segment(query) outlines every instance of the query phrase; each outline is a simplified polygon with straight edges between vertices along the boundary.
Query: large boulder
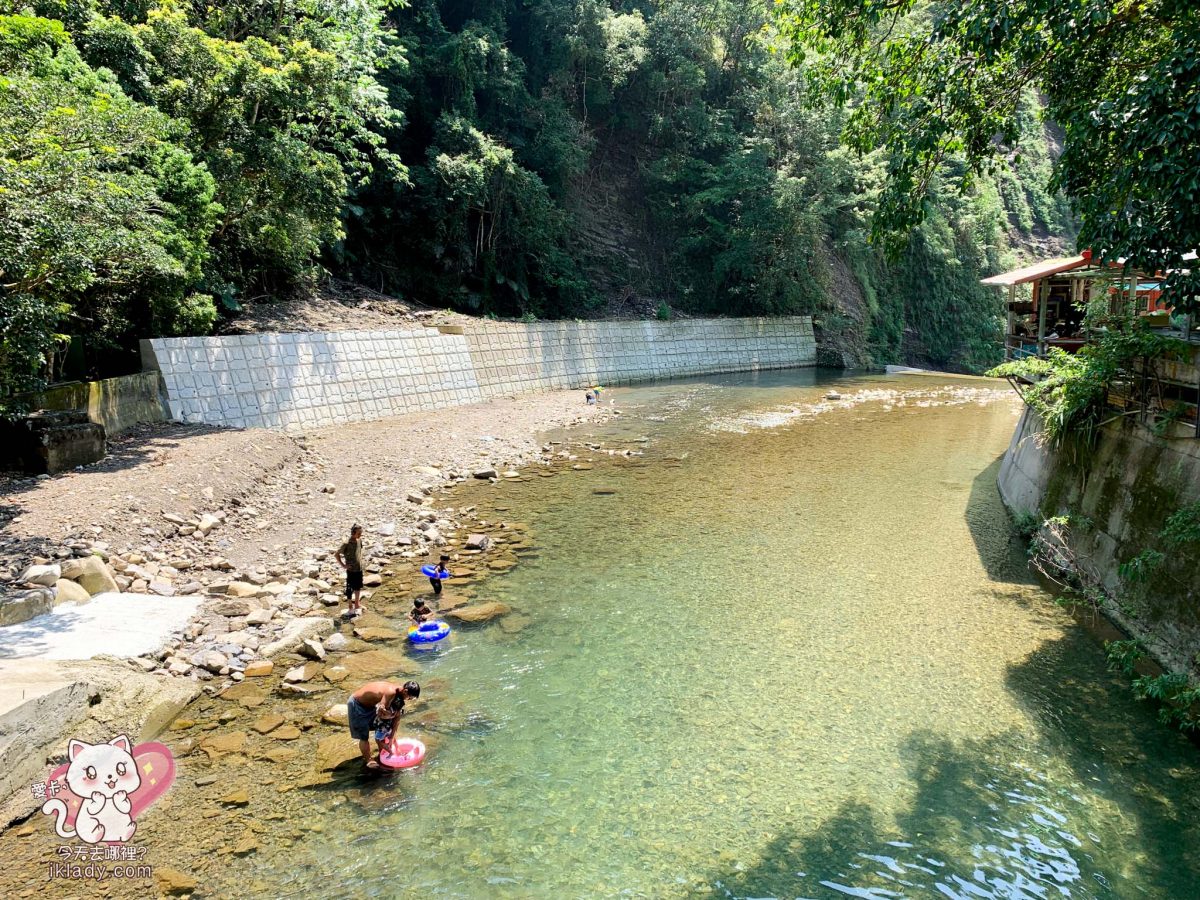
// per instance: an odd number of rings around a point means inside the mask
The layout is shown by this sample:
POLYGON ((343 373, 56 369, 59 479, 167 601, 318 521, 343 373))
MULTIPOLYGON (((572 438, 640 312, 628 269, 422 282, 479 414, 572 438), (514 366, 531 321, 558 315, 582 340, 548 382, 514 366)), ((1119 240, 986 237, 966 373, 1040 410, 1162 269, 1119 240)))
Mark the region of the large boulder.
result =
POLYGON ((62 566, 62 577, 76 583, 92 596, 103 593, 118 592, 119 588, 111 570, 99 557, 94 555, 65 561, 62 566))
POLYGON ((87 603, 91 598, 89 592, 76 582, 62 578, 55 583, 55 604, 69 603, 87 603))
POLYGON ((510 607, 500 601, 486 601, 486 602, 468 605, 444 613, 444 618, 451 619, 467 623, 480 623, 490 621, 506 614, 511 611, 510 607))
POLYGON ((12 625, 20 623, 50 611, 54 604, 53 593, 48 589, 40 588, 35 590, 23 591, 10 596, 0 598, 0 626, 12 625))

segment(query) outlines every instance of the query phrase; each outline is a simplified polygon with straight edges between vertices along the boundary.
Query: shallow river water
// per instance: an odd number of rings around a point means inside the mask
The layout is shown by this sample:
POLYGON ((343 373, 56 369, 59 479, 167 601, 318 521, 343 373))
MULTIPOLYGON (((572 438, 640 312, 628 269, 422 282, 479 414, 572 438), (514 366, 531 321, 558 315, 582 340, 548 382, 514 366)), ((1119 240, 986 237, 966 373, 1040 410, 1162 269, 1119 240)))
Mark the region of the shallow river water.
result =
POLYGON ((510 603, 525 628, 458 629, 441 650, 421 656, 422 678, 443 685, 459 726, 440 733, 425 765, 391 779, 342 778, 304 797, 305 835, 287 847, 228 860, 207 881, 213 893, 307 897, 535 897, 1188 898, 1200 897, 1200 752, 1130 697, 1126 682, 1105 672, 1099 642, 1032 581, 995 488, 998 465, 1019 411, 1003 384, 916 376, 837 377, 802 371, 719 377, 608 391, 624 414, 585 438, 643 454, 616 458, 573 446, 586 469, 463 490, 448 501, 528 524, 536 552, 473 588, 480 597, 510 603))
POLYGON ((1031 581, 995 489, 998 461, 1013 431, 1017 407, 993 383, 912 376, 825 379, 812 371, 724 377, 608 392, 626 413, 593 439, 645 454, 620 460, 596 455, 593 469, 466 492, 455 501, 500 505, 498 515, 530 524, 538 554, 483 585, 481 596, 508 602, 531 621, 517 636, 493 628, 460 633, 426 664, 472 712, 472 726, 449 737, 393 797, 313 812, 327 821, 290 856, 255 859, 253 873, 280 894, 315 896, 685 896, 706 893, 732 897, 1193 898, 1200 895, 1200 755, 1105 671, 1098 643, 1031 581), (832 387, 855 402, 821 402, 832 387))

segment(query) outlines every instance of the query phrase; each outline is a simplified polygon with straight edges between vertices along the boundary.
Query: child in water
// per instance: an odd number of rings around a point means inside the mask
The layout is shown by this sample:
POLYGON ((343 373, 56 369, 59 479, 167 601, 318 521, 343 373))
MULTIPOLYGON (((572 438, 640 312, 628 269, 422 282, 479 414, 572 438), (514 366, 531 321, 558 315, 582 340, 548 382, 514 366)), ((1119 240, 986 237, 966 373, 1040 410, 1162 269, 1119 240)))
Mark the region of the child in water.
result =
POLYGON ((433 615, 433 611, 426 603, 425 598, 415 598, 413 608, 410 612, 409 617, 415 624, 419 625, 430 619, 433 615))
POLYGON ((442 554, 436 568, 435 575, 428 576, 435 595, 440 595, 442 591, 442 583, 443 577, 448 575, 448 563, 450 559, 448 555, 442 554))
POLYGON ((377 746, 380 753, 389 748, 394 737, 395 729, 404 704, 403 696, 397 695, 399 698, 397 707, 397 701, 394 697, 392 704, 385 708, 376 707, 375 718, 372 725, 377 746))

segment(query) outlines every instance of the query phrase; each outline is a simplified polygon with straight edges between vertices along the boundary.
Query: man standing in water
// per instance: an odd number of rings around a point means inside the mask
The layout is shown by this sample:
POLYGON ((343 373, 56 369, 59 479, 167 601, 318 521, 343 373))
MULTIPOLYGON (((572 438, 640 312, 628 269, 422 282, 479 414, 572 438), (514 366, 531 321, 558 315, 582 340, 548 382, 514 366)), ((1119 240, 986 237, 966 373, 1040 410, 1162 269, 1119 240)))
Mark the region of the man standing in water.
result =
POLYGON ((346 572, 346 582, 345 593, 348 603, 347 616, 353 617, 361 614, 361 593, 363 585, 362 550, 362 527, 356 524, 352 526, 350 537, 336 552, 336 559, 346 572))
MULTIPOLYGON (((349 729, 352 738, 358 740, 363 762, 369 768, 379 768, 379 763, 371 758, 370 735, 377 720, 381 722, 391 722, 404 713, 405 701, 420 697, 420 685, 414 681, 408 681, 403 686, 385 681, 376 681, 365 684, 352 694, 347 704, 349 729)), ((394 727, 388 732, 394 734, 394 727)))

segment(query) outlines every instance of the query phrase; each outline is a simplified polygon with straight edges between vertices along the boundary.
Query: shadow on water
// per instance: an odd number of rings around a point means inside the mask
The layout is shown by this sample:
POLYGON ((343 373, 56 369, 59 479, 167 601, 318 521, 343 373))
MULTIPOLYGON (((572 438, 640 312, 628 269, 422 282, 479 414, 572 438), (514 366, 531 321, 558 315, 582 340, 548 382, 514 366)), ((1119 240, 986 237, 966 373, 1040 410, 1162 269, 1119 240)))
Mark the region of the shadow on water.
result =
POLYGON ((1033 584, 1034 580, 1028 569, 1027 556, 1000 497, 997 483, 1003 456, 1001 455, 975 476, 972 482, 965 512, 965 519, 982 564, 991 581, 1033 584))
POLYGON ((1106 674, 1084 630, 1073 629, 1009 669, 1006 685, 1032 712, 1039 727, 1034 734, 1008 732, 977 740, 954 741, 930 732, 915 731, 903 747, 904 764, 915 791, 906 811, 894 816, 863 801, 847 802, 811 834, 785 828, 762 848, 757 859, 713 874, 708 881, 721 895, 740 898, 795 897, 927 898, 1154 898, 1158 900, 1194 900, 1200 893, 1200 761, 1188 740, 1157 723, 1151 709, 1133 704, 1123 683, 1106 674), (1044 763, 1051 758, 1065 762, 1070 771, 1046 773, 1044 763))

